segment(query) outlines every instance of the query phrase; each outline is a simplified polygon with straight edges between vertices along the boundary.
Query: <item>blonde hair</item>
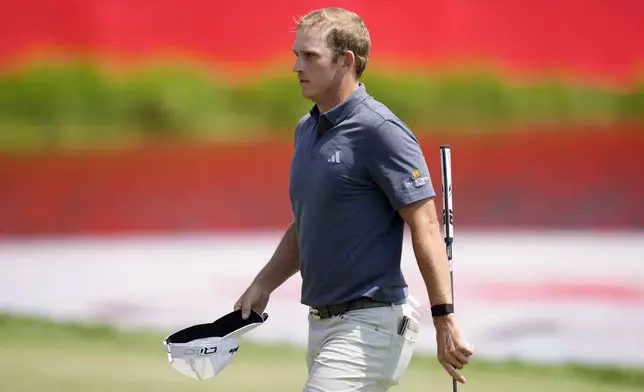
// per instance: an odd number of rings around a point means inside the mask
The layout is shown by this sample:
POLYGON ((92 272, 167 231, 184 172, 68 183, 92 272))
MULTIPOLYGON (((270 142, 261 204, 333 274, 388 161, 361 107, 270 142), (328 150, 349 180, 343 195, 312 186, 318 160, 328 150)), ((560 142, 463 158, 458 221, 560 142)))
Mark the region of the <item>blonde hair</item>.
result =
POLYGON ((369 32, 360 16, 353 12, 344 8, 331 7, 314 10, 303 16, 297 22, 296 27, 297 31, 304 28, 319 27, 326 30, 326 41, 329 47, 334 53, 333 61, 336 61, 338 57, 347 51, 351 51, 355 54, 356 63, 355 65, 357 78, 360 78, 366 68, 370 52, 371 42, 369 32))

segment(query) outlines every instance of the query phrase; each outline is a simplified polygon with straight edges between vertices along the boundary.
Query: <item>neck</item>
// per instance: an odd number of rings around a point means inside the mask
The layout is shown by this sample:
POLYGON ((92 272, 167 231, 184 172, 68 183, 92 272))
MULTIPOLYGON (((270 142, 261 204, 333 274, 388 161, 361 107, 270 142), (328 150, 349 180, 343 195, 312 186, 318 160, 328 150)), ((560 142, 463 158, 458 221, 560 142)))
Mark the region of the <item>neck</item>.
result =
POLYGON ((357 89, 359 82, 352 80, 347 80, 331 91, 329 93, 326 97, 316 102, 317 107, 321 113, 327 112, 347 99, 357 89))

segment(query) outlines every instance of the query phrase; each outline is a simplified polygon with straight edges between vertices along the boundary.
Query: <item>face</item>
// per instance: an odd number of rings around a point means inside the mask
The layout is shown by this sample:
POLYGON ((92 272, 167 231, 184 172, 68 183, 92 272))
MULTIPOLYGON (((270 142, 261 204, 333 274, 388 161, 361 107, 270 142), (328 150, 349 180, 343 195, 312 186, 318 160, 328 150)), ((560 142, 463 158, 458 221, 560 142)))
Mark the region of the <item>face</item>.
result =
POLYGON ((345 56, 339 56, 335 62, 333 62, 333 53, 329 47, 325 39, 324 30, 317 28, 301 29, 296 34, 293 50, 295 57, 295 63, 293 69, 297 74, 303 96, 315 102, 323 100, 337 89, 349 69, 346 63, 345 56))

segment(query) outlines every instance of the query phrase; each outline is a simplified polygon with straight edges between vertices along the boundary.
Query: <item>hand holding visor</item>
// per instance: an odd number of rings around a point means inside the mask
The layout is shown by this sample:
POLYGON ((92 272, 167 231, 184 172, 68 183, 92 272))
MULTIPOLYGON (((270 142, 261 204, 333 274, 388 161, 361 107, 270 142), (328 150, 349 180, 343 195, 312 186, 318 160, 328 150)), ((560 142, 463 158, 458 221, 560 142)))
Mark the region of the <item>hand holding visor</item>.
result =
POLYGON ((239 349, 239 343, 241 336, 262 324, 268 317, 267 312, 262 315, 253 311, 245 321, 242 317, 241 310, 236 310, 211 323, 193 325, 169 335, 164 341, 169 361, 173 368, 183 374, 194 379, 202 380, 214 377, 230 363, 239 349))

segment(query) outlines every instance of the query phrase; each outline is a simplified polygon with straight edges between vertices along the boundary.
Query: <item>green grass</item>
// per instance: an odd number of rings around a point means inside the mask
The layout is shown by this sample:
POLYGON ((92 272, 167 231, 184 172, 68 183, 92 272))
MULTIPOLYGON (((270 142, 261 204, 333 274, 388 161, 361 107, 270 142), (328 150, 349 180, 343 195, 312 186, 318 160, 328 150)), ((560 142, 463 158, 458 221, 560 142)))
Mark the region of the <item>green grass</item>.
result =
MULTIPOLYGON (((5 149, 125 146, 153 141, 220 141, 254 139, 262 137, 291 139, 295 123, 312 105, 302 97, 296 79, 287 67, 283 72, 260 74, 251 81, 241 84, 221 74, 183 63, 162 63, 142 65, 122 72, 111 72, 98 63, 81 60, 55 61, 43 59, 0 74, 0 146, 5 149)), ((375 68, 367 72, 363 79, 370 93, 387 105, 418 133, 441 131, 484 132, 527 125, 539 125, 555 129, 583 124, 606 124, 644 122, 644 81, 621 91, 602 86, 581 84, 553 78, 520 83, 510 81, 500 73, 480 68, 437 73, 428 70, 396 73, 375 68)))
MULTIPOLYGON (((165 334, 158 332, 125 332, 102 326, 88 326, 0 314, 0 389, 4 392, 73 392, 214 391, 299 391, 306 378, 304 354, 301 348, 282 345, 260 345, 244 341, 233 363, 215 378, 204 381, 193 380, 176 372, 169 364, 161 342, 165 334)), ((644 369, 626 369, 574 366, 540 366, 515 363, 494 363, 475 360, 465 373, 469 380, 468 384, 460 387, 460 391, 494 392, 511 391, 635 392, 644 390, 644 369)), ((451 391, 451 380, 433 358, 416 355, 404 380, 395 390, 406 391, 451 391)))

